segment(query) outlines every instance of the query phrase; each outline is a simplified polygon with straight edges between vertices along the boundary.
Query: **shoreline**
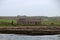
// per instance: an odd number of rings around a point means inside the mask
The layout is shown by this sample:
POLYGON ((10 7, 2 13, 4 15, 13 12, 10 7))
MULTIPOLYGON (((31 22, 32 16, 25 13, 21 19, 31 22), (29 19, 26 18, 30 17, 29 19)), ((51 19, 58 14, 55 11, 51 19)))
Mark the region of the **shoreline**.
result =
POLYGON ((19 27, 15 26, 16 27, 12 26, 9 26, 11 27, 0 27, 0 33, 5 34, 17 34, 30 35, 51 35, 60 34, 60 27, 56 26, 23 26, 19 27))

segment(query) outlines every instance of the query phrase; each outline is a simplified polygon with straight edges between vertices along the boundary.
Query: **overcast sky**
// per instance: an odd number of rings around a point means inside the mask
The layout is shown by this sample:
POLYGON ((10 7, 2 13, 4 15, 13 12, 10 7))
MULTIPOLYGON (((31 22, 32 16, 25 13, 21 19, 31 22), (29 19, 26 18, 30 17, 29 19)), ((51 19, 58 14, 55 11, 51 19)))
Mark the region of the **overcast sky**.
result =
POLYGON ((58 0, 0 0, 0 16, 12 16, 21 15, 34 16, 60 16, 60 1, 58 0))

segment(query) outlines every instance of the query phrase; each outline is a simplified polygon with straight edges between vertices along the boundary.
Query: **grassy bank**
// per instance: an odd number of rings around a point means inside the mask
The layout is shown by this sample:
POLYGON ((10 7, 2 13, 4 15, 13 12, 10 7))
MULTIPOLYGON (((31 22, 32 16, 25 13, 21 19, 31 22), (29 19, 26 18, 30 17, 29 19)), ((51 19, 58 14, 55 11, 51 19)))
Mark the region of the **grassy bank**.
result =
POLYGON ((42 21, 41 24, 35 25, 26 24, 20 25, 22 24, 17 25, 17 20, 7 19, 0 19, 0 26, 52 26, 50 25, 56 26, 60 26, 60 21, 49 20, 47 21, 42 21))
POLYGON ((12 24, 16 25, 16 20, 4 19, 0 19, 0 26, 12 26, 14 25, 12 24), (13 24, 12 23, 13 21, 13 24))

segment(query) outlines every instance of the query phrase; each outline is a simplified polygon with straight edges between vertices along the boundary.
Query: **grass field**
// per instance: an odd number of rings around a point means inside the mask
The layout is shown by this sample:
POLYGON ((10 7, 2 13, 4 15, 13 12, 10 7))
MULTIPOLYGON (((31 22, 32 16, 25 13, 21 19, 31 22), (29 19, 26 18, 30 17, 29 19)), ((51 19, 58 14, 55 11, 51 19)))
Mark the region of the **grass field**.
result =
POLYGON ((4 19, 0 19, 0 26, 12 26, 11 22, 12 23, 13 20, 13 24, 16 24, 16 20, 4 19))
POLYGON ((12 20, 15 24, 16 20, 4 19, 0 19, 0 22, 12 22, 12 20))
POLYGON ((60 21, 56 21, 52 20, 50 21, 44 21, 43 20, 42 25, 55 25, 59 26, 60 25, 60 21))
MULTIPOLYGON (((17 24, 17 20, 11 20, 11 19, 0 19, 0 26, 18 26, 17 24), (12 21, 13 21, 13 24, 12 24, 12 21)), ((40 25, 48 25, 49 26, 49 25, 57 25, 57 26, 60 26, 60 21, 49 20, 49 21, 42 21, 41 24, 39 24, 39 27, 40 25)), ((26 25, 29 26, 29 25, 26 25)), ((19 26, 20 26, 20 25, 19 26)), ((36 26, 36 25, 35 26, 36 26)))

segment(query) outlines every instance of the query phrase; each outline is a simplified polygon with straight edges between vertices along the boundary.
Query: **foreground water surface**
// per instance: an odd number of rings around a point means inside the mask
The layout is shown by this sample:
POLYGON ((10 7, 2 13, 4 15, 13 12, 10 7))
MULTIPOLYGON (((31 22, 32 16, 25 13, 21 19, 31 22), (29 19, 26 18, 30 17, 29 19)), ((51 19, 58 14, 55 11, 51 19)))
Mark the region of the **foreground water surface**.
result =
POLYGON ((38 36, 34 36, 22 35, 10 34, 0 34, 0 40, 60 40, 60 35, 50 35, 38 36))

